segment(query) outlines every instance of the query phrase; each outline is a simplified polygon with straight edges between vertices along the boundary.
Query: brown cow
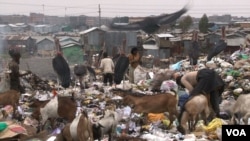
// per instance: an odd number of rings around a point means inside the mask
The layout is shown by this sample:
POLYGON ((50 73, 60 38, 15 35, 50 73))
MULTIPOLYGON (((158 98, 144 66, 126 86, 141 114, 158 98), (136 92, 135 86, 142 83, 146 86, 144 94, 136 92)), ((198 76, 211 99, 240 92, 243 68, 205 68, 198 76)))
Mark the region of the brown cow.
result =
POLYGON ((177 115, 178 115, 177 108, 178 100, 178 96, 177 94, 173 94, 169 92, 156 94, 154 95, 144 95, 140 96, 133 94, 129 91, 118 90, 120 91, 117 93, 114 91, 117 94, 123 97, 123 103, 132 107, 132 111, 136 113, 146 113, 144 114, 153 113, 159 113, 168 112, 169 114, 170 125, 169 126, 170 128, 177 115))
POLYGON ((19 92, 15 90, 7 90, 7 91, 0 93, 0 105, 6 106, 7 105, 11 105, 13 108, 13 118, 17 117, 16 116, 16 113, 17 107, 19 104, 20 92, 19 92))
POLYGON ((73 121, 70 123, 66 124, 61 133, 57 135, 56 141, 71 141, 75 140, 80 141, 93 141, 93 137, 92 124, 87 115, 86 112, 82 112, 82 113, 75 117, 73 121))

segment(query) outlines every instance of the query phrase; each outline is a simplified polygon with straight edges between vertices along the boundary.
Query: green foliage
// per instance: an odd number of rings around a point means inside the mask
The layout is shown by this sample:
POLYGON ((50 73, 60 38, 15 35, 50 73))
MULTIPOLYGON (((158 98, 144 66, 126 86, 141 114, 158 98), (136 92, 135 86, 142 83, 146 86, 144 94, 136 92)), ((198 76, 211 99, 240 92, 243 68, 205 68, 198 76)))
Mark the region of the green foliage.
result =
POLYGON ((179 25, 183 32, 186 32, 190 27, 193 23, 193 21, 192 17, 188 15, 189 16, 187 16, 181 21, 180 21, 179 25))
POLYGON ((199 23, 199 28, 200 32, 205 33, 207 33, 209 24, 208 25, 209 22, 206 14, 204 14, 200 20, 199 23))

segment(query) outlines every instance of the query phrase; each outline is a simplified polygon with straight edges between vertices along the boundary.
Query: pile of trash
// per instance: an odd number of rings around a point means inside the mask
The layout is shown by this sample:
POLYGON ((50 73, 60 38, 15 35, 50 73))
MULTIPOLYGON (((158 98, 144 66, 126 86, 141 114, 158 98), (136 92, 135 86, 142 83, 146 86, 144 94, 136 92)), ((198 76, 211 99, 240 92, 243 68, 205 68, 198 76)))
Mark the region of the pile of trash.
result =
MULTIPOLYGON (((90 118, 95 119, 102 117, 106 110, 112 110, 117 112, 123 117, 119 121, 115 130, 116 140, 122 139, 131 140, 146 140, 151 141, 155 140, 170 141, 182 140, 187 141, 192 141, 221 140, 221 127, 226 124, 230 124, 231 113, 231 109, 238 96, 249 93, 250 89, 249 77, 250 75, 250 63, 246 61, 242 64, 240 68, 236 68, 235 64, 240 60, 244 60, 248 60, 248 54, 236 53, 230 57, 230 61, 217 57, 208 62, 204 61, 206 58, 200 58, 197 67, 190 66, 188 60, 183 60, 174 64, 170 64, 168 68, 147 67, 139 66, 135 71, 135 83, 131 83, 127 80, 123 80, 120 85, 106 86, 102 85, 101 77, 98 76, 99 79, 92 83, 88 83, 88 87, 83 90, 80 89, 79 82, 75 81, 70 87, 66 89, 61 87, 56 81, 40 79, 36 74, 31 74, 22 78, 22 84, 26 89, 26 93, 21 95, 19 102, 18 112, 20 115, 18 119, 14 119, 11 117, 13 108, 8 105, 1 108, 0 117, 2 119, 0 123, 0 139, 13 138, 17 138, 39 140, 55 140, 58 133, 60 133, 64 126, 64 122, 57 120, 57 127, 55 128, 48 124, 45 126, 46 132, 43 131, 38 134, 36 132, 39 126, 38 122, 30 117, 33 111, 34 110, 28 106, 35 98, 41 101, 50 100, 54 95, 52 90, 55 89, 59 97, 70 96, 74 93, 76 99, 84 110, 85 108, 90 118), (163 74, 169 71, 179 71, 184 74, 187 71, 198 70, 206 67, 212 68, 217 71, 222 77, 226 84, 226 88, 222 95, 223 99, 220 106, 221 113, 225 118, 218 118, 214 119, 206 126, 201 119, 196 126, 195 131, 189 134, 183 135, 176 129, 179 124, 177 120, 175 120, 172 126, 168 127, 170 122, 168 118, 168 113, 155 114, 151 113, 145 114, 132 112, 133 107, 123 104, 123 99, 120 95, 115 95, 112 90, 116 89, 131 90, 131 93, 137 93, 145 95, 151 95, 158 94, 152 90, 152 83, 159 80, 155 76, 163 74), (10 133, 6 134, 8 130, 10 133)), ((185 90, 181 89, 175 85, 173 80, 165 80, 163 81, 159 81, 159 89, 162 91, 171 91, 176 92, 179 96, 179 108, 187 98, 183 97, 188 94, 185 90)), ((107 140, 107 135, 102 140, 107 140)), ((167 78, 169 76, 163 76, 167 78)))

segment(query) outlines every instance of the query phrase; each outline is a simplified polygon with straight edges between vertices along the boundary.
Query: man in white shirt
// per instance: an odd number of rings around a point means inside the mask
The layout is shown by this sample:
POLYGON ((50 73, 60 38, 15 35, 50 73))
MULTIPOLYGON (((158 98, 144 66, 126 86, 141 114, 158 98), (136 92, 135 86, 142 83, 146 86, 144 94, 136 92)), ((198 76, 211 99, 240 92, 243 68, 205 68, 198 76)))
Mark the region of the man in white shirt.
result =
POLYGON ((105 86, 106 86, 109 81, 109 85, 112 86, 113 82, 114 65, 113 61, 110 57, 109 59, 107 52, 104 52, 103 55, 103 59, 101 60, 100 69, 102 70, 103 74, 103 82, 105 86))

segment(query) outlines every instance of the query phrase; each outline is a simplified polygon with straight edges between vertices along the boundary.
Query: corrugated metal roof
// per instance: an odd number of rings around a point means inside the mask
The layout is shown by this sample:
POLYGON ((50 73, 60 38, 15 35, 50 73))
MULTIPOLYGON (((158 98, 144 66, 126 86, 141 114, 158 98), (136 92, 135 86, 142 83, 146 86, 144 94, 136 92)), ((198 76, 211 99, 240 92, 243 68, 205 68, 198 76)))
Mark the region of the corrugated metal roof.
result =
POLYGON ((38 43, 46 39, 50 40, 50 41, 54 42, 54 40, 52 36, 35 36, 32 38, 36 39, 36 43, 38 43))
POLYGON ((226 36, 227 40, 229 38, 241 38, 239 37, 245 38, 243 37, 242 36, 238 34, 233 33, 231 34, 227 34, 226 36))
POLYGON ((8 26, 4 24, 0 24, 0 27, 6 27, 8 26))
POLYGON ((14 27, 25 27, 29 26, 24 23, 17 23, 15 24, 8 24, 9 26, 14 27))
POLYGON ((172 34, 154 34, 160 38, 169 38, 174 37, 172 34))
POLYGON ((34 27, 50 27, 50 25, 34 25, 34 27))
MULTIPOLYGON (((182 40, 192 40, 193 36, 193 33, 189 33, 187 34, 183 34, 182 36, 182 40)), ((206 35, 202 33, 198 33, 198 39, 200 40, 204 40, 204 36, 206 36, 206 35)), ((171 39, 171 38, 170 37, 170 39, 171 39)))
POLYGON ((90 28, 79 33, 81 35, 82 35, 86 34, 95 30, 100 30, 104 31, 98 27, 93 27, 91 28, 90 28))
POLYGON ((155 44, 156 45, 148 44, 144 44, 142 45, 144 49, 149 49, 156 50, 160 48, 155 44))
POLYGON ((168 39, 172 42, 174 42, 181 41, 181 37, 176 37, 168 39))
POLYGON ((76 43, 75 43, 72 43, 62 46, 62 48, 66 48, 78 45, 79 46, 81 45, 76 43))
POLYGON ((227 45, 230 46, 241 46, 239 45, 244 44, 245 40, 244 38, 233 38, 231 39, 226 39, 227 45))
POLYGON ((80 40, 80 37, 73 37, 65 36, 61 38, 59 36, 59 41, 62 42, 69 40, 73 40, 77 42, 80 40))
POLYGON ((62 42, 60 43, 62 47, 64 47, 70 44, 80 45, 80 43, 73 41, 64 41, 66 42, 62 42))
POLYGON ((153 45, 156 44, 156 40, 154 38, 151 38, 147 39, 145 42, 144 40, 144 44, 149 44, 153 45))
POLYGON ((5 40, 28 40, 26 39, 30 38, 30 36, 26 36, 16 35, 7 35, 9 36, 5 36, 5 40))

